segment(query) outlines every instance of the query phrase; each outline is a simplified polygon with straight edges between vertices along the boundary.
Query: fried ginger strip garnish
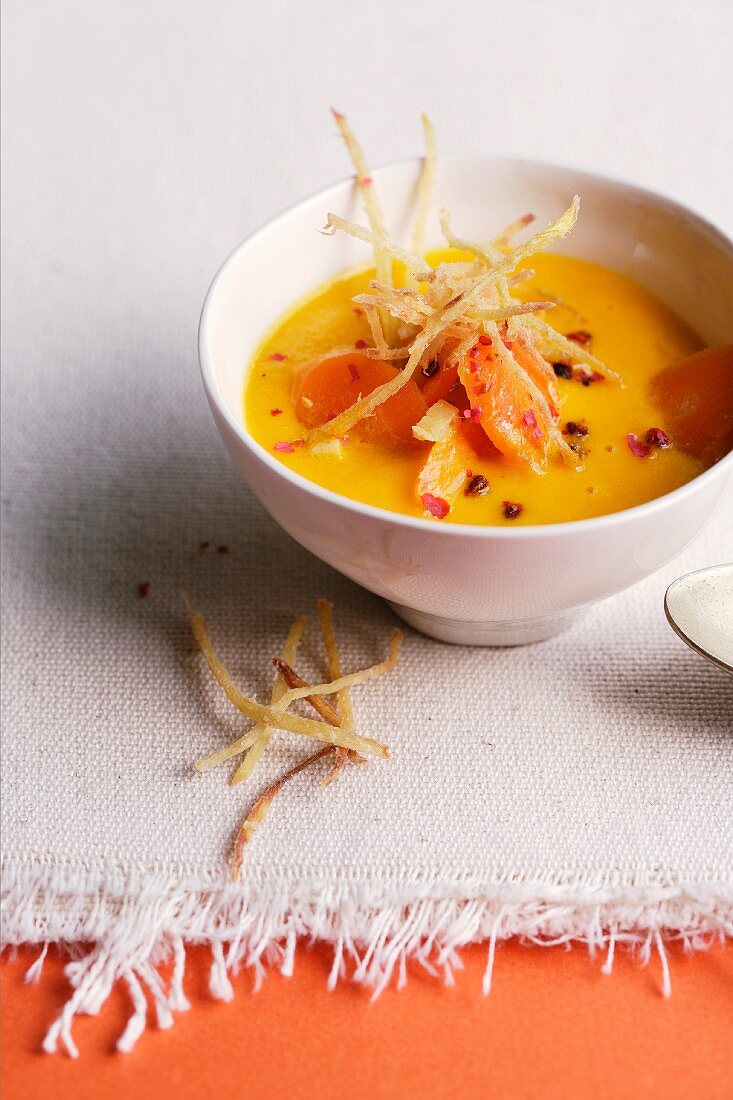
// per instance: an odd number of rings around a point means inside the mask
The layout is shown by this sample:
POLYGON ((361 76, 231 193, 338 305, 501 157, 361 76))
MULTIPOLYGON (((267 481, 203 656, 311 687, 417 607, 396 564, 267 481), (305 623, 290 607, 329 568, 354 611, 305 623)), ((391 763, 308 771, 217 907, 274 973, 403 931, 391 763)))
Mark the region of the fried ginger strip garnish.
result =
POLYGON ((232 883, 237 883, 240 874, 243 857, 244 849, 269 813, 273 800, 289 780, 302 771, 319 760, 334 751, 333 746, 325 746, 295 766, 270 785, 253 806, 240 827, 236 836, 230 870, 230 879, 232 883))
POLYGON ((233 785, 250 775, 275 731, 282 730, 320 739, 325 744, 270 785, 250 809, 237 833, 231 866, 231 881, 238 881, 245 847, 267 816, 274 799, 288 781, 313 763, 330 755, 335 760, 323 782, 327 786, 338 776, 348 760, 361 764, 367 762, 364 752, 379 756, 389 756, 387 748, 378 741, 358 735, 353 728, 354 719, 349 688, 369 681, 392 670, 398 658, 402 637, 400 630, 394 630, 387 659, 374 665, 344 676, 333 627, 332 605, 324 600, 318 601, 318 611, 330 679, 328 683, 310 685, 292 666, 308 619, 299 618, 291 626, 280 657, 272 659, 278 674, 272 689, 270 707, 258 704, 239 690, 214 649, 205 620, 193 608, 186 594, 182 593, 191 629, 213 675, 235 707, 255 722, 252 729, 228 746, 196 761, 197 771, 205 771, 245 750, 249 751, 231 781, 233 785), (314 722, 290 713, 287 708, 297 700, 305 700, 324 721, 314 722))
MULTIPOLYGON (((318 688, 310 685, 286 662, 280 658, 274 658, 273 663, 289 690, 282 697, 282 702, 286 708, 295 699, 304 698, 308 701, 324 720, 335 726, 341 726, 341 717, 332 703, 319 692, 318 688)), ((320 685, 333 687, 334 693, 340 690, 333 685, 320 685)))
MULTIPOLYGON (((576 195, 569 208, 556 220, 521 244, 500 255, 460 238, 452 238, 474 251, 482 265, 476 274, 472 268, 465 276, 462 289, 445 301, 439 301, 445 292, 438 281, 441 269, 452 265, 430 268, 422 258, 386 241, 379 240, 396 258, 400 258, 417 278, 428 283, 426 302, 435 306, 415 336, 410 348, 410 355, 403 370, 392 379, 358 400, 347 409, 320 427, 311 430, 309 437, 310 442, 330 436, 340 437, 349 432, 354 426, 401 390, 415 375, 430 347, 448 327, 460 323, 475 329, 477 337, 483 326, 481 311, 492 310, 492 322, 514 317, 515 302, 507 302, 506 282, 515 272, 517 265, 569 233, 577 218, 580 200, 576 195)), ((368 230, 329 213, 326 225, 334 231, 339 230, 362 239, 372 240, 374 235, 368 230)), ((516 370, 523 371, 517 363, 516 370)))
MULTIPOLYGON (((413 254, 422 255, 425 245, 425 234, 427 221, 434 195, 437 173, 437 145, 435 131, 431 122, 424 112, 421 117, 425 141, 425 151, 417 189, 411 244, 413 254)), ((418 284, 415 276, 408 271, 407 276, 407 287, 414 287, 418 284)))
MULTIPOLYGON (((199 613, 195 612, 186 598, 190 616, 189 625, 213 675, 224 691, 230 702, 243 714, 257 724, 261 723, 299 736, 316 739, 359 752, 364 755, 386 758, 390 755, 387 746, 371 738, 362 737, 352 729, 331 726, 326 723, 308 719, 284 710, 258 703, 246 695, 234 684, 228 671, 216 653, 205 621, 199 613)), ((261 734, 250 731, 243 740, 243 747, 251 747, 261 734)))
MULTIPOLYGON (((341 113, 332 108, 333 116, 353 164, 356 182, 363 201, 367 218, 375 234, 386 239, 386 232, 383 212, 372 174, 360 145, 346 117, 341 113)), ((389 252, 375 243, 374 247, 375 263, 378 279, 390 287, 393 281, 392 268, 389 252)), ((381 317, 382 327, 388 339, 392 334, 394 324, 389 314, 385 311, 381 317)))
MULTIPOLYGON (((560 217, 516 246, 512 244, 514 236, 534 221, 533 214, 524 214, 484 245, 454 233, 448 211, 440 211, 440 224, 448 246, 473 256, 474 260, 443 261, 433 268, 423 257, 425 227, 434 189, 437 166, 434 130, 424 115, 426 151, 418 187, 415 218, 410 250, 389 238, 376 196, 371 196, 367 212, 370 227, 363 227, 334 214, 328 214, 325 233, 343 232, 372 245, 381 261, 369 292, 353 299, 366 311, 375 347, 367 352, 379 358, 407 359, 399 374, 368 394, 362 395, 347 409, 320 426, 311 429, 307 438, 309 447, 345 435, 410 382, 429 359, 438 354, 448 332, 464 341, 471 336, 490 335, 491 326, 499 325, 503 350, 495 346, 496 353, 520 384, 519 391, 532 394, 541 420, 549 425, 541 462, 553 451, 559 451, 568 462, 571 454, 555 429, 558 412, 544 396, 534 394, 532 378, 512 352, 511 342, 519 337, 531 342, 538 355, 586 365, 618 381, 619 377, 587 351, 551 328, 542 315, 556 303, 547 300, 521 303, 511 296, 510 287, 532 276, 526 268, 519 268, 528 258, 568 235, 576 222, 580 204, 578 195, 560 217), (406 269, 406 287, 396 289, 391 278, 383 278, 384 258, 402 263, 406 269), (404 346, 395 354, 385 316, 401 326, 400 333, 404 346)), ((338 120, 352 155, 358 177, 367 171, 362 153, 342 115, 338 120)), ((532 458, 532 467, 539 471, 541 466, 532 458)))
MULTIPOLYGON (((287 705, 296 700, 311 697, 316 697, 339 693, 343 690, 367 682, 392 670, 397 662, 403 638, 402 632, 395 627, 391 640, 388 658, 380 663, 340 677, 330 682, 316 685, 309 685, 304 682, 299 686, 290 688, 281 699, 287 705)), ((282 663, 276 658, 276 664, 279 668, 282 663)))
MULTIPOLYGON (((229 745, 197 760, 194 765, 197 771, 205 772, 245 751, 245 744, 254 734, 258 739, 250 746, 245 759, 234 774, 231 781, 232 786, 248 777, 251 773, 265 748, 273 732, 272 728, 259 722, 249 734, 238 739, 229 745)), ((282 659, 291 663, 295 660, 300 640, 308 622, 308 618, 303 616, 295 620, 291 626, 282 651, 282 659)), ((271 695, 271 705, 280 709, 278 703, 288 687, 279 676, 274 683, 271 695)))
MULTIPOLYGON (((322 637, 326 654, 328 672, 333 681, 340 679, 342 674, 341 658, 336 639, 333 624, 333 605, 325 599, 318 599, 317 608, 322 637)), ((355 763, 364 763, 365 759, 358 754, 338 748, 336 752, 336 758, 329 772, 323 781, 324 786, 330 785, 340 774, 349 758, 355 763)), ((346 725, 353 725, 353 709, 348 686, 343 686, 337 693, 337 709, 346 725)))

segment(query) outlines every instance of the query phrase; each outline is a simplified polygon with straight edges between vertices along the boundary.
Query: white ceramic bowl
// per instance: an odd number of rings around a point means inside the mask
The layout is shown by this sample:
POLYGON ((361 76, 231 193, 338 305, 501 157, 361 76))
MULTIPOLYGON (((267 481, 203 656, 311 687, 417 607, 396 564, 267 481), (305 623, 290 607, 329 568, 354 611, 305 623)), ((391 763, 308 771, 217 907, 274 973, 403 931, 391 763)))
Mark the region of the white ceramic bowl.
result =
MULTIPOLYGON (((361 221, 360 204, 350 179, 301 202, 264 226, 236 249, 214 278, 202 312, 199 347, 203 382, 219 430, 233 461, 269 513, 298 542, 339 571, 388 600, 396 612, 417 629, 445 642, 508 645, 544 639, 564 628, 580 608, 626 588, 667 562, 693 539, 714 509, 733 471, 733 453, 678 490, 627 511, 575 522, 515 528, 457 525, 403 516, 343 498, 293 473, 252 439, 243 420, 243 393, 248 362, 265 331, 295 301, 339 271, 369 261, 368 247, 343 235, 327 238, 316 233, 329 211, 361 221)), ((459 213, 460 231, 477 239, 529 209, 545 224, 557 216, 576 192, 582 195, 582 213, 570 240, 557 249, 608 266, 641 281, 691 324, 708 344, 733 343, 733 241, 690 209, 639 187, 570 168, 524 160, 453 156, 441 159, 436 209, 443 205, 459 213)), ((375 174, 392 232, 405 240, 420 162, 412 159, 380 169, 375 174)), ((428 241, 440 242, 437 218, 428 228, 428 241)))

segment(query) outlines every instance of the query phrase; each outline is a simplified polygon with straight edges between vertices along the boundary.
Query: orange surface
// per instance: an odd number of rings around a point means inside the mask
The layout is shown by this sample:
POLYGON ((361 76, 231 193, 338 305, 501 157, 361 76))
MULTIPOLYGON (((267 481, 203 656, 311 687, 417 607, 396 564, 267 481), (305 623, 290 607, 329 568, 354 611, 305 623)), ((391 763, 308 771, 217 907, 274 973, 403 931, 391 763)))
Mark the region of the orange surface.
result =
POLYGON ((486 950, 467 948, 456 988, 444 989, 416 971, 403 991, 388 990, 374 1005, 362 990, 346 983, 330 994, 324 986, 330 956, 324 949, 300 950, 293 980, 272 973, 257 996, 251 995, 251 976, 235 978, 236 998, 229 1005, 212 1001, 208 993, 208 953, 201 948, 190 952, 186 986, 194 1008, 179 1016, 172 1031, 144 1033, 131 1055, 117 1055, 113 1046, 130 1010, 124 989, 117 989, 97 1019, 78 1018, 73 1029, 82 1054, 78 1061, 38 1052, 43 1030, 65 999, 67 988, 58 958, 48 959, 41 985, 23 986, 23 973, 38 952, 25 952, 2 966, 3 1060, 3 1100, 133 1098, 140 1100, 246 1097, 250 1100, 329 1098, 499 1098, 503 1100, 627 1100, 731 1100, 733 1086, 733 951, 715 948, 691 957, 671 948, 672 997, 666 1001, 659 994, 659 962, 654 957, 646 970, 619 952, 613 975, 606 978, 583 950, 546 949, 499 945, 492 994, 487 1001, 479 994, 486 950))

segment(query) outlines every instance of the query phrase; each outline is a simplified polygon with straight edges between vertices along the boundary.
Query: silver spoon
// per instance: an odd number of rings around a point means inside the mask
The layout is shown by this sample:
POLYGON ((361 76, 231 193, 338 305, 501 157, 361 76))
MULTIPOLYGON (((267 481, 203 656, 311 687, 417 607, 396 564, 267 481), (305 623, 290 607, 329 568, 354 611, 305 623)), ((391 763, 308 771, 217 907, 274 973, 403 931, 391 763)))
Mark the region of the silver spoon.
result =
POLYGON ((667 589, 664 602, 667 619, 674 630, 692 649, 723 670, 733 674, 733 564, 715 566, 695 571, 677 579, 667 589))

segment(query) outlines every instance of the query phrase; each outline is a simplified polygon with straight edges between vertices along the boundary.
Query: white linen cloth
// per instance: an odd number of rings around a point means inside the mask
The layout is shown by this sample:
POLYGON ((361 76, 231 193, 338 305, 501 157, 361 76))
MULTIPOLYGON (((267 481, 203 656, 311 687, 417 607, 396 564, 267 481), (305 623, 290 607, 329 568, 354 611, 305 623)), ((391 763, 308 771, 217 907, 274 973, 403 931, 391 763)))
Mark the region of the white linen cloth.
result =
MULTIPOLYGON (((277 738, 249 785, 230 790, 227 767, 196 777, 191 762, 243 729, 192 646, 176 589, 187 587, 238 681, 265 699, 288 622, 322 595, 334 599, 347 669, 380 659, 393 621, 383 604, 310 557, 274 526, 234 472, 216 435, 197 374, 195 332, 199 306, 216 264, 249 230, 283 206, 347 171, 326 111, 330 101, 350 111, 375 162, 419 150, 417 109, 432 111, 446 148, 503 149, 584 162, 659 186, 722 220, 730 215, 731 169, 721 121, 733 107, 720 31, 731 22, 725 3, 599 4, 591 21, 581 3, 371 5, 369 17, 338 2, 245 4, 25 5, 6 3, 5 264, 3 483, 3 767, 4 931, 7 942, 89 941, 92 952, 69 967, 76 994, 48 1041, 73 1043, 68 1026, 74 1011, 95 1011, 118 976, 129 980, 136 1010, 121 1045, 128 1048, 145 1023, 139 981, 150 987, 163 1026, 184 1002, 182 941, 214 945, 213 992, 229 996, 227 965, 277 960, 288 970, 296 936, 313 933, 335 943, 335 979, 343 951, 358 955, 360 976, 378 987, 411 955, 450 971, 461 943, 519 933, 545 939, 573 937, 608 946, 624 938, 648 949, 662 931, 694 941, 731 928, 733 896, 733 681, 689 652, 663 621, 664 585, 685 570, 730 558, 733 515, 730 498, 687 554, 636 588, 590 610, 576 628, 542 645, 503 651, 446 647, 409 632, 399 668, 389 679, 354 692, 358 730, 389 742, 392 760, 349 770, 326 792, 308 771, 290 785, 247 853, 239 887, 227 886, 227 860, 235 826, 262 787, 309 749, 293 738, 277 738), (171 947, 177 960, 171 996, 162 991, 152 964, 171 947)), ((299 665, 321 675, 314 625, 299 665)))

